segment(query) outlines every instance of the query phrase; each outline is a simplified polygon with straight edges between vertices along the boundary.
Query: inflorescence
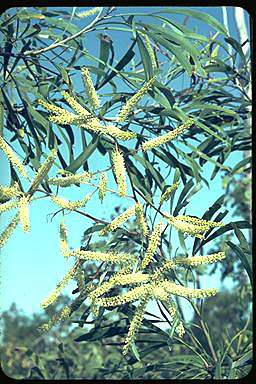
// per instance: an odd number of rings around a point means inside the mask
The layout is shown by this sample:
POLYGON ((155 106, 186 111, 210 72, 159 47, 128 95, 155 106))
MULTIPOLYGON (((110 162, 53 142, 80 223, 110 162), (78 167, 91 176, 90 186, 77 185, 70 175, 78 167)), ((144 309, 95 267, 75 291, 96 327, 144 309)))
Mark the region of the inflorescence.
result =
MULTIPOLYGON (((217 291, 215 288, 200 289, 190 288, 176 283, 169 271, 181 268, 189 268, 220 261, 225 258, 225 252, 220 252, 204 256, 179 257, 163 261, 162 252, 160 259, 158 254, 163 228, 162 222, 155 223, 150 234, 145 213, 145 208, 140 202, 136 202, 104 227, 98 234, 104 236, 114 231, 131 217, 135 216, 139 231, 142 247, 140 256, 129 253, 75 249, 71 250, 68 244, 68 232, 63 217, 59 225, 60 252, 64 258, 75 257, 75 263, 55 288, 41 304, 42 308, 46 308, 57 299, 61 291, 71 279, 77 280, 80 292, 87 294, 91 302, 91 309, 93 314, 97 315, 100 307, 106 308, 139 301, 138 305, 130 322, 129 330, 124 342, 123 355, 127 354, 143 321, 144 312, 150 299, 159 300, 164 303, 176 326, 175 330, 179 337, 184 336, 185 330, 172 296, 179 296, 187 298, 203 298, 215 295, 217 291), (85 272, 81 267, 85 261, 100 261, 104 263, 113 263, 120 269, 111 274, 107 274, 96 283, 85 283, 85 272), (119 287, 118 295, 113 293, 115 287, 119 287)), ((135 132, 125 131, 114 125, 103 125, 100 119, 94 113, 100 106, 100 101, 87 68, 83 68, 82 73, 86 95, 93 113, 66 91, 62 92, 63 99, 75 112, 71 112, 66 109, 49 103, 43 100, 38 100, 39 104, 50 112, 49 121, 58 124, 73 124, 96 134, 108 136, 115 140, 115 147, 111 152, 112 169, 116 180, 119 196, 123 197, 127 196, 126 169, 124 156, 116 140, 133 140, 138 136, 135 132)), ((0 186, 0 214, 14 208, 18 211, 4 231, 0 234, 0 249, 4 245, 16 227, 19 222, 25 234, 30 231, 29 208, 33 195, 45 179, 51 186, 64 187, 89 183, 92 177, 92 173, 73 174, 67 171, 61 171, 63 177, 54 177, 48 178, 48 172, 55 162, 58 150, 54 148, 39 167, 28 191, 24 193, 17 182, 10 186, 0 186)), ((200 238, 205 237, 205 232, 212 228, 222 226, 222 223, 210 221, 189 216, 173 216, 165 211, 162 215, 169 225, 186 234, 200 238)), ((138 90, 124 105, 115 119, 117 124, 127 120, 140 99, 154 86, 155 75, 138 90)), ((189 118, 175 130, 166 134, 144 142, 141 147, 143 153, 176 138, 188 129, 195 123, 193 119, 189 118)), ((88 194, 79 200, 71 201, 60 196, 49 193, 51 200, 60 207, 64 214, 65 210, 71 211, 84 207, 91 198, 92 194, 88 194)), ((11 165, 16 168, 21 175, 29 180, 26 170, 4 139, 0 135, 0 147, 7 157, 11 165)), ((48 324, 42 325, 41 330, 48 330, 57 322, 71 315, 73 306, 66 306, 59 315, 53 317, 48 324)), ((107 189, 107 173, 100 173, 98 189, 100 201, 104 200, 107 189)), ((179 185, 179 181, 166 189, 160 199, 160 207, 167 201, 179 185)), ((142 34, 149 49, 150 41, 146 34, 142 34)), ((92 11, 80 15, 80 17, 90 16, 92 11)))

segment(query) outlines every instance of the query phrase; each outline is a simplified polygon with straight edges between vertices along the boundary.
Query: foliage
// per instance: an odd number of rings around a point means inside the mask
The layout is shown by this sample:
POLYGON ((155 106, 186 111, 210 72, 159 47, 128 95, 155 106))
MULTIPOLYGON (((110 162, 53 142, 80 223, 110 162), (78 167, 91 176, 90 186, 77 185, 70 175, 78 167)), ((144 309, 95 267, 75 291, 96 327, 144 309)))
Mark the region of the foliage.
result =
MULTIPOLYGON (((248 373, 251 360, 251 334, 247 322, 252 276, 251 249, 242 230, 251 228, 249 215, 238 221, 222 222, 229 212, 224 207, 230 197, 224 194, 211 204, 201 218, 185 214, 191 198, 203 188, 210 188, 212 180, 222 171, 231 184, 238 173, 242 173, 251 160, 249 156, 231 166, 228 161, 237 151, 251 151, 251 135, 245 131, 245 122, 250 118, 250 67, 241 44, 228 34, 224 26, 206 13, 185 9, 167 8, 145 13, 127 14, 122 9, 97 7, 85 12, 41 7, 12 9, 3 14, 0 26, 3 44, 1 48, 3 81, 1 85, 0 146, 10 163, 10 185, 0 188, 0 214, 15 208, 19 211, 0 236, 0 247, 4 246, 19 222, 25 234, 30 230, 29 210, 34 201, 39 204, 38 197, 51 200, 63 214, 75 212, 91 220, 93 224, 85 229, 81 249, 69 250, 68 232, 63 219, 60 223, 60 248, 64 258, 75 257, 75 263, 42 304, 43 309, 54 306, 63 288, 71 278, 77 281, 79 295, 39 327, 43 332, 70 316, 81 328, 89 322, 93 327, 84 333, 66 330, 67 344, 57 343, 52 358, 48 353, 52 346, 49 339, 41 352, 35 353, 31 347, 23 351, 33 362, 28 373, 20 370, 19 377, 52 379, 57 378, 130 378, 240 378, 248 373), (245 317, 242 323, 232 320, 232 327, 220 335, 220 345, 212 341, 220 331, 212 320, 214 315, 205 318, 203 309, 209 307, 221 311, 221 302, 209 298, 203 306, 201 298, 216 294, 216 289, 201 289, 197 279, 200 273, 190 268, 222 260, 229 246, 242 270, 247 272, 247 302, 239 308, 245 317), (105 221, 96 210, 93 217, 82 210, 96 192, 103 203, 114 193, 125 204, 125 211, 105 221), (183 24, 173 20, 174 13, 203 21, 214 29, 214 34, 209 37, 196 33, 183 24), (168 327, 164 331, 156 325, 163 320, 152 314, 153 320, 147 320, 147 301, 154 298, 168 327), (130 36, 130 44, 123 56, 119 57, 118 43, 105 33, 117 32, 130 36), (177 296, 185 296, 195 312, 193 324, 186 324, 177 296), (84 191, 84 183, 89 193, 78 200, 68 200, 61 196, 62 190, 70 186, 84 191), (99 58, 86 48, 87 39, 99 32, 99 58), (215 252, 202 255, 204 250, 218 240, 233 233, 238 244, 231 237, 215 252), (182 90, 175 89, 175 82, 183 76, 190 86, 182 90), (97 170, 93 165, 94 156, 100 157, 107 166, 97 170), (173 245, 174 228, 181 248, 177 255, 173 245), (109 187, 106 175, 113 178, 118 186, 114 189, 109 187), (213 164, 212 173, 205 179, 204 167, 213 164), (84 351, 90 362, 86 369, 82 369, 84 351), (78 90, 76 76, 83 80, 84 90, 78 90), (79 319, 74 319, 83 306, 90 299, 79 319), (110 356, 105 345, 113 345, 110 356), (21 154, 22 164, 14 152, 21 154), (47 175, 55 169, 54 178, 47 175), (135 222, 126 222, 135 215, 135 222), (161 359, 154 352, 161 350, 161 359), (57 360, 62 368, 56 369, 57 360), (75 337, 76 345, 70 340, 75 337)), ((228 295, 224 298, 234 304, 244 294, 238 289, 236 296, 228 295)), ((15 368, 11 358, 7 366, 15 378, 15 368)), ((13 344, 6 349, 7 358, 15 349, 13 344)), ((38 326, 32 321, 28 327, 38 326)))

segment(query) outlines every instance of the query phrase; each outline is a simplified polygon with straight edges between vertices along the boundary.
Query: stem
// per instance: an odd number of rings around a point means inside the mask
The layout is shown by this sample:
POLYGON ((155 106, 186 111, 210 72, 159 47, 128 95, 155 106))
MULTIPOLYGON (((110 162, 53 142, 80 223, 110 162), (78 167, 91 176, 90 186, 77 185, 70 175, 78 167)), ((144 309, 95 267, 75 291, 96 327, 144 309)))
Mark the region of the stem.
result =
POLYGON ((27 51, 22 54, 27 55, 32 55, 32 56, 47 52, 48 51, 58 47, 76 38, 82 34, 86 32, 96 24, 102 17, 100 17, 101 14, 103 10, 103 7, 102 7, 99 12, 98 14, 92 22, 87 26, 75 34, 70 36, 65 39, 61 40, 60 42, 54 43, 45 48, 37 50, 31 51, 27 51))
POLYGON ((211 352, 214 362, 217 363, 218 359, 213 346, 209 332, 208 332, 204 322, 198 309, 194 303, 190 302, 192 306, 199 318, 200 323, 203 331, 208 343, 209 348, 211 352))

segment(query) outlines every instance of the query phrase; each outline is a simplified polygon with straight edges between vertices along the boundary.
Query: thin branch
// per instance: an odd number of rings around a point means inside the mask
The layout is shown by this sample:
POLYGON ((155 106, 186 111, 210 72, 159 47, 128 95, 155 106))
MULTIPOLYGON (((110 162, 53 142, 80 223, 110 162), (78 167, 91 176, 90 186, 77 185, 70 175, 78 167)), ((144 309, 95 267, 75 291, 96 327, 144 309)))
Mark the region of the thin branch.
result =
POLYGON ((68 37, 56 43, 54 43, 45 48, 37 50, 32 51, 28 51, 24 52, 24 55, 30 55, 34 56, 39 54, 44 53, 48 51, 56 48, 78 37, 84 33, 89 31, 98 21, 102 19, 102 17, 100 16, 103 10, 103 8, 102 6, 98 14, 92 22, 84 28, 75 34, 68 37))

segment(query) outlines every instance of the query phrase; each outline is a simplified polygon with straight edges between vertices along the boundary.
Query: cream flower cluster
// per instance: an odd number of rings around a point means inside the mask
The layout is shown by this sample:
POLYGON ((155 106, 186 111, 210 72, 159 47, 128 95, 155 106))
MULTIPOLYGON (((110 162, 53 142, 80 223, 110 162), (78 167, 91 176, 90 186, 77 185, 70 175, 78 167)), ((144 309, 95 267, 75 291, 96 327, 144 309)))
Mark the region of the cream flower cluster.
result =
POLYGON ((110 223, 98 233, 101 235, 105 235, 107 232, 112 231, 113 231, 119 226, 130 218, 131 216, 135 215, 135 205, 134 205, 125 210, 123 213, 118 216, 110 223))
POLYGON ((145 151, 150 150, 167 142, 174 139, 181 134, 195 123, 193 119, 189 118, 186 122, 174 130, 169 132, 169 133, 163 135, 152 139, 147 141, 142 144, 142 150, 145 151))
POLYGON ((60 206, 61 208, 70 210, 74 210, 85 206, 88 201, 90 200, 91 196, 91 194, 87 194, 83 199, 79 200, 71 201, 62 197, 58 196, 51 196, 51 200, 56 204, 60 206))
POLYGON ((116 180, 118 185, 118 192, 121 197, 124 197, 126 194, 126 175, 124 159, 122 153, 117 149, 118 150, 114 150, 112 154, 112 157, 114 172, 116 176, 116 180))
POLYGON ((50 178, 47 182, 51 185, 55 185, 63 187, 67 187, 76 184, 74 183, 78 183, 82 184, 86 183, 92 178, 92 174, 89 172, 84 172, 81 174, 69 175, 65 175, 65 177, 58 177, 50 178))
POLYGON ((107 178, 107 174, 106 173, 102 173, 100 176, 99 185, 99 198, 101 201, 101 203, 104 199, 106 194, 107 178))
POLYGON ((29 178, 26 171, 24 167, 20 161, 17 157, 13 152, 9 145, 6 143, 2 137, 1 135, 0 138, 0 147, 7 157, 13 167, 15 167, 24 178, 29 179, 29 178))
POLYGON ((188 216, 172 216, 170 215, 166 212, 164 212, 164 215, 167 219, 170 225, 174 226, 177 229, 186 234, 187 234, 200 238, 204 238, 204 233, 212 227, 219 227, 224 225, 224 224, 217 222, 209 221, 188 216))
POLYGON ((152 232, 147 250, 145 255, 142 261, 141 268, 143 269, 149 264, 152 259, 153 255, 156 250, 157 249, 161 234, 162 230, 162 224, 160 221, 160 223, 155 225, 154 231, 152 232))
POLYGON ((126 103, 121 109, 117 117, 117 122, 124 122, 132 111, 134 107, 135 106, 136 106, 138 102, 146 93, 153 85, 156 79, 156 76, 154 76, 146 83, 141 87, 139 91, 134 94, 126 103))

